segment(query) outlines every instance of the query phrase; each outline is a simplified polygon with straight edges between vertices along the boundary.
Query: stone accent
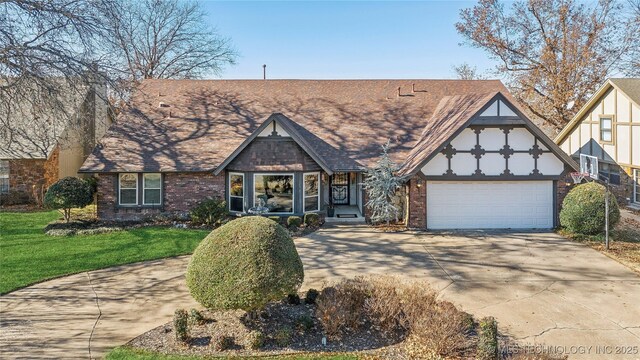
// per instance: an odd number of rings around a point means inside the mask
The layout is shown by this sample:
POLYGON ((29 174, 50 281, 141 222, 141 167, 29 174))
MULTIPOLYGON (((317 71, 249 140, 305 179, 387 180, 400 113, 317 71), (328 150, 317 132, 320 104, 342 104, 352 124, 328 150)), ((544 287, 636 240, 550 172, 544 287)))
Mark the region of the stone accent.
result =
POLYGON ((164 173, 163 178, 163 205, 159 207, 139 206, 122 207, 117 205, 117 174, 98 174, 98 187, 97 210, 99 218, 105 220, 139 220, 159 214, 185 215, 195 206, 204 199, 208 197, 225 197, 225 180, 226 174, 215 176, 210 173, 164 173))
POLYGON ((251 142, 227 167, 228 170, 241 171, 253 171, 257 172, 266 171, 317 171, 322 169, 292 138, 279 138, 275 139, 258 137, 251 142))
POLYGON ((422 229, 426 228, 426 182, 420 175, 416 175, 408 181, 408 187, 409 191, 408 196, 409 202, 408 207, 409 207, 407 223, 407 228, 418 228, 422 229))
POLYGON ((59 148, 56 147, 48 159, 23 159, 9 160, 9 181, 10 191, 17 191, 26 193, 33 198, 37 195, 38 199, 42 199, 42 196, 48 187, 58 180, 59 158, 59 148))

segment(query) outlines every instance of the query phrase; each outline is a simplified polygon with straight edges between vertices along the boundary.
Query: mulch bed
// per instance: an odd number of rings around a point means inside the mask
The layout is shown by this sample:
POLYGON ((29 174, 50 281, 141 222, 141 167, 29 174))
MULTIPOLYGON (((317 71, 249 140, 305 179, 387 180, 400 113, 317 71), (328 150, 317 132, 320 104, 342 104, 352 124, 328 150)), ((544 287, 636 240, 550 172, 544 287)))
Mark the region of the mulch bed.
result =
POLYGON ((323 334, 321 325, 315 316, 315 305, 305 304, 293 305, 284 302, 270 303, 260 315, 254 320, 248 318, 246 313, 241 310, 217 312, 201 311, 207 320, 203 325, 191 324, 189 331, 190 341, 186 344, 176 341, 171 321, 133 339, 127 345, 136 348, 167 354, 235 356, 273 355, 304 352, 370 352, 398 342, 399 338, 387 338, 383 333, 374 331, 368 326, 363 326, 361 331, 354 332, 339 341, 327 340, 326 345, 322 344, 323 334), (216 351, 211 345, 212 339, 220 336, 232 336, 233 344, 230 350, 216 351), (251 331, 260 331, 265 336, 265 344, 258 350, 253 350, 248 346, 251 331), (291 343, 287 346, 278 346, 274 335, 281 329, 292 329, 291 343), (299 320, 303 318, 312 319, 313 325, 309 328, 299 320))

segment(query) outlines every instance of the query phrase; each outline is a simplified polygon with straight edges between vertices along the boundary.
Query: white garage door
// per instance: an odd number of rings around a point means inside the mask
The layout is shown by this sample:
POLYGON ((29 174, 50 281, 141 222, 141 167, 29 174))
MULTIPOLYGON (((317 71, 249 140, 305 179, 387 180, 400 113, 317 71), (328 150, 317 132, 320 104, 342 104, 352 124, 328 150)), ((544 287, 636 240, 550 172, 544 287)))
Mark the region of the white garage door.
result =
POLYGON ((553 181, 513 181, 507 182, 491 181, 479 182, 427 181, 427 229, 462 229, 553 228, 553 181))

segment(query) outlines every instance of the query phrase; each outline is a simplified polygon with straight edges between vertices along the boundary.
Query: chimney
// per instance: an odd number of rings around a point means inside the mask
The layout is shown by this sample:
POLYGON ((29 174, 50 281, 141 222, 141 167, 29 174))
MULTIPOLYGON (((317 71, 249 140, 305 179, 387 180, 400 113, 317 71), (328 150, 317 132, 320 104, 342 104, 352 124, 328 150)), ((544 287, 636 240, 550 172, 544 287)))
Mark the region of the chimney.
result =
POLYGON ((401 95, 401 87, 398 87, 397 92, 397 97, 400 97, 401 95))
POLYGON ((415 87, 415 83, 412 83, 412 93, 415 93, 416 92, 415 87))
POLYGON ((266 66, 268 65, 264 64, 262 65, 263 69, 263 80, 266 80, 266 66))

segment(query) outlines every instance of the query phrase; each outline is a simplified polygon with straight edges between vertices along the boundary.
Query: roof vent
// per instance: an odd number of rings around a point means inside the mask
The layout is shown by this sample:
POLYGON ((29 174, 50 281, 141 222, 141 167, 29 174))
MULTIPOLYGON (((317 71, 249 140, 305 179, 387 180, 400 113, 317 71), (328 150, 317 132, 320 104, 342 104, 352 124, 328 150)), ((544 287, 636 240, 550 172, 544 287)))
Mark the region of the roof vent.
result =
POLYGON ((170 105, 163 102, 159 102, 159 107, 162 108, 166 108, 170 107, 170 105))

